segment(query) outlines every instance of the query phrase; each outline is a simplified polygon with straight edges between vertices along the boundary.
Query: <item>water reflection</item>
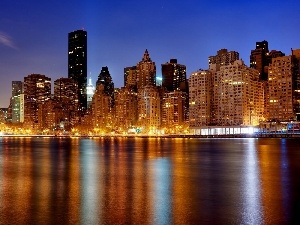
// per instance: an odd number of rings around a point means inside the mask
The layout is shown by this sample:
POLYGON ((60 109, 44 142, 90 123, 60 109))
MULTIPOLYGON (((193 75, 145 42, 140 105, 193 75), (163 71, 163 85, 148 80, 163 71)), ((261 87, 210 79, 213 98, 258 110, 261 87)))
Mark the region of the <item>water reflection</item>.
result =
POLYGON ((171 208, 172 203, 171 198, 172 198, 171 191, 171 175, 170 173, 171 169, 170 160, 165 158, 160 158, 151 163, 154 178, 153 179, 154 184, 154 189, 152 197, 154 202, 154 213, 152 221, 156 224, 173 224, 171 218, 171 213, 172 215, 171 208))
POLYGON ((97 154, 97 148, 94 142, 87 140, 82 140, 79 147, 80 155, 80 172, 81 182, 80 189, 81 195, 80 193, 81 199, 80 214, 81 220, 80 218, 82 224, 101 224, 101 217, 99 217, 99 212, 101 208, 101 204, 100 206, 102 196, 101 189, 99 185, 99 180, 101 180, 101 176, 99 168, 101 165, 99 157, 97 154))
POLYGON ((256 143, 255 139, 249 139, 247 144, 247 148, 243 149, 245 152, 245 157, 243 179, 244 179, 243 192, 242 190, 243 196, 243 211, 242 224, 263 224, 263 213, 261 207, 261 192, 260 179, 259 162, 257 156, 256 143))
POLYGON ((298 148, 300 140, 292 139, 215 139, 113 138, 82 139, 36 138, 0 138, 0 224, 197 224, 287 224, 298 221, 300 183, 298 178, 300 154, 298 148))

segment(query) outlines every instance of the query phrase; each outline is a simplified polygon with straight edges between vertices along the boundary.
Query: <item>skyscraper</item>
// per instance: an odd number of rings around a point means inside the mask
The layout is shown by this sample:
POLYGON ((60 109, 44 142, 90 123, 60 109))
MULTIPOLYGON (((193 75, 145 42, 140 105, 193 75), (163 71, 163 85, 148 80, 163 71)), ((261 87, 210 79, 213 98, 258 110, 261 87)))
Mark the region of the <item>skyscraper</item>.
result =
POLYGON ((146 86, 155 86, 156 84, 156 68, 155 64, 151 59, 149 55, 147 48, 142 59, 137 65, 136 70, 137 68, 137 87, 138 89, 143 87, 146 86))
POLYGON ((82 112, 87 109, 87 89, 86 91, 87 85, 87 32, 83 30, 78 30, 72 32, 68 34, 68 77, 71 78, 78 83, 78 89, 77 91, 79 103, 79 107, 78 109, 82 112))
POLYGON ((250 68, 252 68, 258 70, 260 74, 260 79, 263 80, 267 80, 267 68, 266 68, 268 65, 267 55, 269 51, 268 46, 268 42, 264 40, 265 41, 260 42, 256 42, 256 48, 255 50, 251 50, 250 61, 250 68))
POLYGON ((51 97, 51 78, 46 77, 45 75, 37 74, 31 74, 24 78, 24 123, 29 127, 35 128, 38 124, 39 123, 38 118, 38 113, 40 104, 42 104, 46 101, 51 97))
POLYGON ((60 78, 54 81, 54 97, 56 101, 55 104, 55 120, 56 126, 67 128, 70 125, 74 125, 78 120, 77 110, 78 108, 78 101, 77 88, 78 90, 77 83, 73 79, 69 78, 60 78))
POLYGON ((111 100, 110 96, 105 93, 105 87, 103 83, 97 82, 96 84, 96 88, 92 101, 92 112, 93 124, 94 128, 99 129, 103 132, 104 131, 109 131, 111 127, 112 123, 112 119, 111 100))
POLYGON ((162 64, 162 85, 164 88, 165 86, 168 91, 173 91, 177 90, 178 91, 180 90, 185 92, 187 91, 186 72, 186 66, 177 63, 177 59, 171 59, 169 63, 162 64))
POLYGON ((24 108, 22 104, 24 96, 23 93, 23 82, 21 81, 12 81, 12 96, 11 100, 12 108, 12 123, 17 123, 22 122, 24 121, 24 117, 22 117, 24 108))
POLYGON ((124 87, 126 87, 130 89, 132 89, 136 91, 137 89, 137 73, 136 66, 131 66, 133 67, 128 67, 124 68, 124 87))
POLYGON ((114 84, 112 80, 112 78, 109 72, 108 67, 102 67, 101 71, 98 77, 96 84, 97 87, 100 83, 101 84, 104 86, 104 94, 110 97, 111 107, 112 109, 114 105, 114 84))
POLYGON ((189 79, 189 121, 190 127, 197 127, 211 125, 212 103, 212 87, 213 89, 212 80, 212 72, 205 70, 199 70, 192 73, 189 79))
POLYGON ((292 50, 292 55, 273 58, 271 63, 269 67, 268 75, 269 107, 269 120, 274 121, 283 121, 300 120, 300 95, 299 97, 300 89, 299 67, 300 55, 300 49, 292 50))
POLYGON ((95 90, 95 88, 92 83, 92 79, 90 78, 89 77, 89 82, 87 86, 87 108, 90 108, 91 103, 92 105, 92 100, 95 90))

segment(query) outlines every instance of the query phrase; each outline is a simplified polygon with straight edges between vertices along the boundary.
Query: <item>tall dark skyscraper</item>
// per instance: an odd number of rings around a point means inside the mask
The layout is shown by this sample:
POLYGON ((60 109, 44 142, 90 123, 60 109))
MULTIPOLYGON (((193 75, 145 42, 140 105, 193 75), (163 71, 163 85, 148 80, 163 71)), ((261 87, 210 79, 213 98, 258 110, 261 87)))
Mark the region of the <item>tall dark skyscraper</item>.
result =
POLYGON ((177 59, 171 59, 169 63, 162 64, 162 86, 167 88, 168 91, 172 91, 179 90, 186 92, 187 92, 187 88, 186 71, 186 66, 177 63, 177 59))
POLYGON ((87 109, 87 32, 83 30, 78 30, 72 32, 68 34, 68 78, 71 78, 78 83, 78 90, 79 110, 83 112, 87 109))
POLYGON ((267 67, 269 63, 268 62, 268 55, 269 51, 268 46, 268 42, 264 40, 265 41, 260 42, 256 42, 256 48, 255 50, 251 50, 250 61, 250 67, 255 69, 259 71, 261 80, 267 80, 268 76, 267 67))

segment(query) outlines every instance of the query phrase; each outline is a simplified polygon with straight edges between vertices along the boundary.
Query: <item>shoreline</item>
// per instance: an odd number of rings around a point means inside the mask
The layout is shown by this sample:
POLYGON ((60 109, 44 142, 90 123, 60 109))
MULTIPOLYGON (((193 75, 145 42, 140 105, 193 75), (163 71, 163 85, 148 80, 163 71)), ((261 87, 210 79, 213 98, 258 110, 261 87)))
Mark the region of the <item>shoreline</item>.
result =
POLYGON ((124 135, 118 134, 108 135, 42 135, 44 134, 38 135, 22 135, 6 134, 0 135, 0 138, 10 137, 29 138, 37 137, 44 138, 86 138, 91 139, 96 138, 184 138, 188 139, 197 138, 208 138, 212 139, 216 138, 300 138, 300 133, 270 133, 272 134, 264 133, 259 133, 257 134, 238 134, 216 135, 205 135, 183 134, 177 134, 155 135, 149 135, 137 134, 139 135, 131 134, 124 135))

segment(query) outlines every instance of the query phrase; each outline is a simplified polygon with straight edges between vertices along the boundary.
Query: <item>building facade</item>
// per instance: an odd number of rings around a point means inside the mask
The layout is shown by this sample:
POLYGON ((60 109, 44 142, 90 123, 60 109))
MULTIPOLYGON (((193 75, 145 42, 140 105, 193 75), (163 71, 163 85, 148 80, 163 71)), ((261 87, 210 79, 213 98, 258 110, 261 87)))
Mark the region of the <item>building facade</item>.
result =
POLYGON ((112 78, 109 72, 108 67, 102 67, 102 68, 97 80, 96 85, 102 84, 104 87, 104 94, 110 97, 111 106, 109 107, 113 108, 114 106, 114 84, 112 80, 112 78))
POLYGON ((300 49, 292 51, 292 55, 273 58, 268 73, 269 107, 269 116, 268 120, 273 121, 280 121, 278 122, 299 120, 300 110, 299 106, 300 104, 300 84, 299 71, 300 49))
POLYGON ((210 69, 210 66, 215 64, 219 66, 228 65, 232 63, 237 60, 239 60, 239 53, 234 51, 227 52, 229 51, 226 49, 219 49, 221 50, 217 51, 217 55, 208 57, 209 67, 210 69))
POLYGON ((268 60, 268 55, 269 51, 268 46, 268 42, 264 40, 265 41, 260 42, 256 42, 256 48, 255 50, 251 50, 250 61, 250 68, 252 68, 258 70, 260 74, 260 79, 266 81, 267 79, 268 72, 267 72, 268 60))
POLYGON ((200 70, 192 73, 189 79, 189 121, 190 127, 197 127, 211 125, 212 101, 212 92, 213 88, 212 81, 212 73, 207 70, 200 70))
POLYGON ((186 71, 186 66, 177 63, 177 59, 171 59, 170 62, 161 65, 162 73, 162 86, 164 87, 170 92, 177 90, 177 91, 181 90, 182 91, 187 92, 187 88, 186 71))
POLYGON ((55 106, 54 104, 55 110, 55 126, 60 129, 64 129, 68 130, 73 126, 79 121, 79 116, 77 111, 79 102, 77 92, 78 89, 77 82, 70 78, 60 78, 54 81, 54 94, 55 106))
POLYGON ((161 127, 161 97, 160 92, 158 87, 154 86, 146 86, 138 90, 138 125, 141 129, 143 132, 153 134, 158 132, 158 131, 161 127))
POLYGON ((92 114, 93 126, 94 128, 96 133, 100 133, 107 132, 111 131, 113 123, 113 118, 111 106, 111 97, 105 93, 105 88, 103 84, 99 82, 98 81, 96 88, 93 98, 92 103, 92 114))
POLYGON ((186 116, 187 114, 186 109, 187 111, 186 104, 188 96, 186 92, 176 90, 171 92, 166 92, 164 95, 162 105, 162 127, 165 128, 168 133, 180 133, 184 131, 187 127, 188 125, 188 121, 186 116))
POLYGON ((118 131, 122 133, 126 132, 130 129, 136 128, 137 124, 138 114, 138 104, 137 93, 131 89, 126 87, 122 87, 118 92, 116 99, 115 110, 115 126, 118 130, 118 131))
POLYGON ((90 77, 89 80, 87 87, 87 108, 89 109, 92 103, 92 98, 94 94, 95 90, 95 88, 92 83, 92 79, 90 77))
POLYGON ((46 75, 36 74, 31 74, 24 78, 24 125, 30 128, 34 128, 38 127, 38 123, 39 105, 42 104, 49 99, 50 99, 51 95, 51 78, 44 76, 46 75))
POLYGON ((68 78, 70 78, 77 82, 78 86, 77 94, 79 103, 78 106, 78 110, 83 113, 87 108, 87 32, 83 30, 78 30, 69 33, 68 36, 68 78))
POLYGON ((137 89, 137 67, 135 66, 131 66, 133 67, 128 67, 124 68, 124 87, 126 87, 128 88, 136 91, 137 89))
POLYGON ((137 81, 137 89, 139 89, 145 86, 155 86, 156 84, 156 68, 155 64, 151 59, 149 55, 147 48, 142 59, 143 60, 139 62, 136 67, 137 81))
POLYGON ((21 81, 12 81, 12 96, 11 100, 12 114, 12 123, 20 123, 24 122, 24 108, 23 101, 24 103, 23 86, 23 82, 21 81))
POLYGON ((259 72, 246 66, 242 60, 237 60, 229 65, 221 66, 219 71, 215 72, 213 75, 213 103, 215 108, 213 118, 216 125, 224 126, 257 125, 264 120, 264 96, 263 83, 259 79, 259 72))

